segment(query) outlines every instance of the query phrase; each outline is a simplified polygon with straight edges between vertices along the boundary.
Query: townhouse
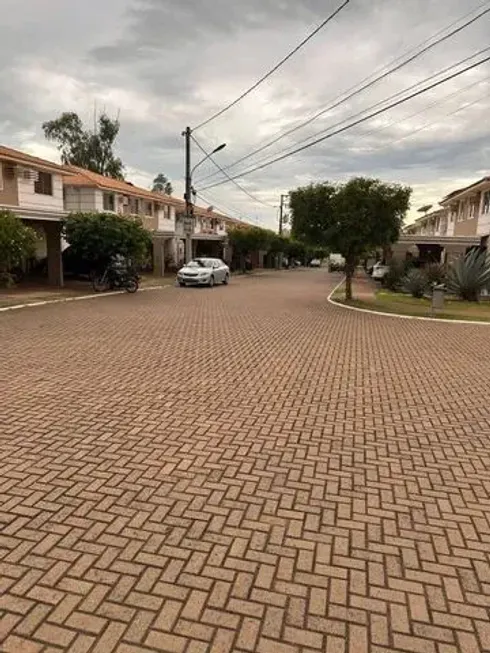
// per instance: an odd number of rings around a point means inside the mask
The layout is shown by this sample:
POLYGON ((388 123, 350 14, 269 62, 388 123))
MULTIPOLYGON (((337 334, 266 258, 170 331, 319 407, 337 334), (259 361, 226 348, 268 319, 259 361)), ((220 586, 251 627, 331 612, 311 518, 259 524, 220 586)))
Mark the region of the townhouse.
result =
MULTIPOLYGON (((156 274, 163 275, 166 270, 175 268, 183 262, 185 248, 184 244, 185 234, 184 228, 185 202, 177 198, 138 187, 129 182, 117 180, 74 166, 63 166, 69 174, 64 180, 65 209, 69 212, 92 211, 113 212, 123 216, 141 218, 144 227, 152 233, 153 245, 153 267, 156 274)), ((204 255, 227 258, 227 227, 238 223, 238 221, 218 213, 211 207, 205 209, 195 205, 192 239, 193 256, 204 255)))
POLYGON ((482 244, 486 245, 490 231, 490 177, 487 176, 464 188, 454 191, 445 197, 440 203, 446 213, 450 235, 459 236, 479 236, 482 240, 482 244))
MULTIPOLYGON (((170 196, 138 187, 129 182, 117 180, 71 165, 60 165, 0 145, 0 209, 9 209, 35 229, 38 234, 36 258, 40 260, 46 259, 48 280, 51 285, 63 286, 62 252, 68 245, 62 238, 61 222, 70 212, 109 212, 128 217, 138 217, 142 220, 143 226, 151 232, 153 243, 153 268, 155 273, 161 275, 184 262, 185 240, 184 220, 185 216, 185 201, 170 196)), ((191 236, 194 256, 203 255, 228 258, 227 237, 227 228, 243 223, 218 212, 211 207, 194 206, 194 218, 191 236)))
POLYGON ((0 209, 10 210, 33 228, 38 234, 36 257, 40 259, 46 258, 48 280, 51 285, 63 285, 62 250, 65 245, 61 236, 61 221, 67 214, 64 206, 63 189, 63 181, 73 174, 61 166, 7 147, 0 146, 0 209))
POLYGON ((408 254, 415 255, 443 262, 450 260, 466 252, 473 247, 480 246, 487 246, 490 233, 490 177, 484 177, 474 183, 451 192, 440 201, 440 208, 430 212, 419 218, 412 224, 407 226, 398 242, 394 247, 394 251, 398 257, 408 254))
POLYGON ((451 192, 440 201, 440 208, 419 218, 412 224, 406 227, 404 233, 413 235, 453 237, 457 238, 464 237, 477 237, 483 240, 484 245, 490 234, 490 177, 487 176, 468 186, 451 192))

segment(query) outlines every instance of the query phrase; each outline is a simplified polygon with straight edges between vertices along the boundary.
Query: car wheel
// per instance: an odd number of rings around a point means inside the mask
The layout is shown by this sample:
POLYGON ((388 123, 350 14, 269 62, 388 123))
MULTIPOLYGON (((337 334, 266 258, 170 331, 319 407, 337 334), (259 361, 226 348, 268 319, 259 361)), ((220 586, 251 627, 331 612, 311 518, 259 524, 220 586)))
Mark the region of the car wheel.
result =
POLYGON ((185 283, 183 281, 179 281, 179 286, 183 288, 184 286, 185 288, 185 283))
POLYGON ((211 276, 208 284, 210 288, 214 287, 215 283, 215 281, 214 276, 211 276))
POLYGON ((223 283, 224 285, 228 285, 229 283, 230 278, 228 273, 227 273, 224 278, 223 283))

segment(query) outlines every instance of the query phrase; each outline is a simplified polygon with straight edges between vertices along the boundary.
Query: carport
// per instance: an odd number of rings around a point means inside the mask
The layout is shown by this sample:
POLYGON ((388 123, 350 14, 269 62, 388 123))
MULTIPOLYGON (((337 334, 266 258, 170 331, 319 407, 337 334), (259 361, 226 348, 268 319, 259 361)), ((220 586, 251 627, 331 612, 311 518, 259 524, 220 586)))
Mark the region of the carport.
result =
POLYGON ((478 236, 431 236, 404 234, 400 238, 391 248, 392 257, 397 260, 405 260, 412 257, 417 257, 428 263, 446 263, 465 254, 472 248, 481 244, 481 238, 478 236))

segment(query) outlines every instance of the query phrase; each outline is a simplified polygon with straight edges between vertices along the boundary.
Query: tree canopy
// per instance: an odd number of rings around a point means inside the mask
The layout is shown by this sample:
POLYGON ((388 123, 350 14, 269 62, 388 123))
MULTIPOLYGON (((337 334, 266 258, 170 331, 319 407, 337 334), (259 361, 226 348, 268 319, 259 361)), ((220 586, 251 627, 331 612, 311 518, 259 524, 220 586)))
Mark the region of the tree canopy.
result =
POLYGON ((165 174, 159 173, 153 181, 153 185, 152 190, 154 192, 158 192, 163 193, 167 195, 172 195, 173 191, 173 187, 171 183, 165 174))
POLYGON ((73 255, 88 263, 95 269, 105 266, 113 256, 120 254, 132 260, 134 264, 140 264, 146 261, 149 254, 152 240, 149 232, 145 230, 139 218, 128 218, 108 213, 73 213, 64 220, 63 227, 64 236, 71 247, 73 255))
POLYGON ((357 177, 344 184, 335 185, 329 183, 313 184, 290 192, 290 206, 292 214, 292 236, 314 247, 327 247, 329 251, 342 254, 346 260, 346 299, 352 299, 351 282, 355 267, 361 256, 374 249, 387 247, 398 239, 405 215, 409 207, 411 188, 395 184, 388 184, 376 179, 357 177))
POLYGON ((73 112, 64 112, 56 119, 45 122, 42 126, 45 136, 48 140, 56 142, 61 153, 62 163, 78 166, 103 175, 117 179, 124 179, 124 169, 121 159, 114 154, 114 147, 121 125, 117 119, 111 119, 107 114, 103 113, 97 118, 97 126, 95 130, 86 129, 77 113, 73 112))
POLYGON ((270 241, 271 234, 277 235, 259 227, 247 226, 230 229, 228 233, 228 239, 234 250, 239 255, 246 255, 255 251, 268 250, 270 241))
POLYGON ((34 255, 37 236, 36 231, 27 226, 16 216, 11 211, 5 210, 0 210, 0 285, 10 285, 12 278, 9 272, 17 267, 21 266, 26 259, 34 255))

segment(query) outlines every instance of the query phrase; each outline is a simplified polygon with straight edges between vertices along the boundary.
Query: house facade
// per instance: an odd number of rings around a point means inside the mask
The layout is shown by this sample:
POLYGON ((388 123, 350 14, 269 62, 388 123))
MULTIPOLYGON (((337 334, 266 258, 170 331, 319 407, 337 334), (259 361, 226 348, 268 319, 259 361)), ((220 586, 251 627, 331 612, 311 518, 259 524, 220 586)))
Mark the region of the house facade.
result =
POLYGON ((480 246, 487 246, 490 229, 490 177, 485 177, 464 188, 458 189, 450 193, 441 200, 439 209, 427 213, 405 228, 403 234, 394 249, 399 258, 407 252, 417 255, 429 254, 431 258, 445 262, 463 254, 473 247, 480 246))
MULTIPOLYGON (((145 228, 152 234, 154 272, 161 275, 184 262, 185 252, 185 239, 184 222, 186 206, 184 201, 161 193, 138 187, 128 182, 117 180, 71 165, 59 165, 0 145, 0 209, 10 209, 38 233, 36 259, 47 259, 48 278, 50 285, 63 286, 62 252, 68 245, 62 238, 61 221, 71 212, 109 212, 128 217, 140 217, 145 228)), ((191 236, 193 256, 201 255, 228 258, 227 235, 229 227, 244 223, 217 212, 211 207, 206 208, 194 206, 193 232, 191 236)))
POLYGON ((48 278, 51 285, 63 285, 62 253, 63 243, 61 236, 61 220, 67 215, 64 205, 63 182, 67 174, 63 167, 53 163, 0 145, 0 209, 8 209, 37 231, 37 258, 46 258, 48 278))
POLYGON ((490 234, 490 177, 485 177, 469 186, 451 193, 441 201, 441 205, 446 212, 454 236, 478 236, 486 239, 490 234))
POLYGON ((404 229, 404 234, 413 235, 458 237, 474 237, 487 238, 490 234, 490 177, 485 177, 466 187, 453 191, 441 200, 440 204, 441 208, 426 214, 404 229))
POLYGON ((155 193, 124 181, 117 180, 74 166, 64 166, 68 174, 64 180, 64 205, 67 212, 110 212, 127 217, 139 217, 146 229, 152 233, 154 252, 154 268, 158 273, 163 274, 166 266, 177 264, 178 258, 178 244, 176 240, 177 222, 177 214, 183 203, 175 198, 159 193, 155 193))
MULTIPOLYGON (((185 237, 184 225, 185 209, 185 202, 168 195, 138 187, 128 182, 117 180, 74 166, 63 166, 69 174, 64 180, 64 204, 66 212, 103 211, 129 217, 138 217, 142 220, 143 226, 152 233, 153 247, 153 267, 156 274, 163 275, 166 270, 177 267, 183 262, 185 249, 184 243, 185 237)), ((227 228, 238 221, 215 212, 210 206, 207 210, 195 205, 194 210, 194 228, 192 236, 193 256, 204 255, 222 257, 226 255, 227 228)))

